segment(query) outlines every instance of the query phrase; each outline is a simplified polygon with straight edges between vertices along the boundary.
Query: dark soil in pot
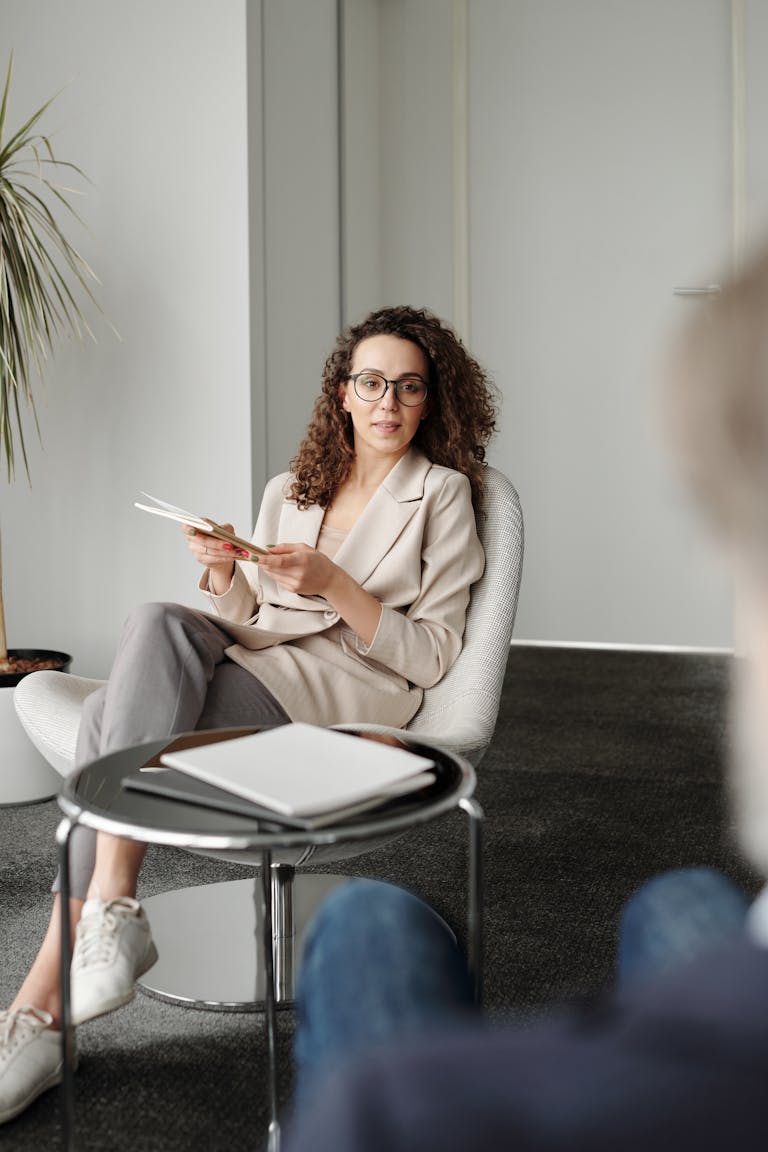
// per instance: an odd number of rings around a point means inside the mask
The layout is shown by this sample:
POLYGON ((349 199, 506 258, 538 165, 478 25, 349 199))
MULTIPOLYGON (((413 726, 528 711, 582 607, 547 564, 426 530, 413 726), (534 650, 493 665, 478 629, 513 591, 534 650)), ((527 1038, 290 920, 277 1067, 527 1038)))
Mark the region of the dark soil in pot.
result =
POLYGON ((11 665, 10 671, 0 671, 0 687, 14 687, 25 676, 31 672, 50 669, 69 672, 73 658, 68 654, 53 650, 31 649, 9 649, 8 654, 11 665))

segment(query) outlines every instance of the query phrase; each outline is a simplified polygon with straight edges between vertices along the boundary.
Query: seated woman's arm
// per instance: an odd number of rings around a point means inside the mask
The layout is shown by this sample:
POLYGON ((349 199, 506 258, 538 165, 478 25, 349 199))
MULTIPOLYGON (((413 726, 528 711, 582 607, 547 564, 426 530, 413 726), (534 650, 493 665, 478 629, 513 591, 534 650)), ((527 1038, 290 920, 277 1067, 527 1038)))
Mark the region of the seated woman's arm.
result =
POLYGON ((269 555, 259 560, 260 567, 267 571, 284 587, 299 594, 322 596, 358 636, 368 645, 373 641, 378 627, 382 609, 381 603, 344 570, 322 553, 304 544, 286 544, 274 546, 269 555))
POLYGON ((370 644, 358 643, 358 653, 388 667, 419 687, 428 688, 438 682, 453 664, 461 649, 471 585, 482 575, 485 564, 484 552, 478 538, 469 482, 462 474, 450 471, 434 503, 425 534, 422 556, 422 573, 419 593, 404 612, 384 604, 376 633, 370 644))
MULTIPOLYGON (((471 585, 482 575, 485 556, 478 538, 469 482, 464 475, 446 469, 440 489, 431 495, 417 571, 410 574, 413 590, 410 604, 399 596, 394 579, 392 599, 383 593, 380 600, 321 552, 304 544, 284 543, 271 548, 270 554, 251 566, 236 565, 231 585, 217 600, 217 612, 231 620, 248 624, 255 616, 262 598, 258 573, 267 571, 278 584, 297 595, 323 597, 355 635, 354 654, 382 665, 419 687, 427 688, 441 680, 460 652, 471 585)), ((270 529, 260 523, 253 536, 258 543, 268 542, 270 529)), ((212 591, 205 574, 200 586, 203 591, 212 591)), ((273 540, 277 534, 277 522, 271 527, 273 540)), ((264 507, 275 506, 265 495, 264 507)))
POLYGON ((258 564, 293 593, 323 596, 357 636, 356 653, 387 667, 423 689, 439 682, 460 652, 471 584, 478 579, 484 569, 484 554, 477 535, 469 483, 462 474, 447 471, 441 487, 432 500, 421 551, 419 589, 413 601, 404 611, 381 602, 323 554, 302 544, 287 544, 276 547, 258 564))

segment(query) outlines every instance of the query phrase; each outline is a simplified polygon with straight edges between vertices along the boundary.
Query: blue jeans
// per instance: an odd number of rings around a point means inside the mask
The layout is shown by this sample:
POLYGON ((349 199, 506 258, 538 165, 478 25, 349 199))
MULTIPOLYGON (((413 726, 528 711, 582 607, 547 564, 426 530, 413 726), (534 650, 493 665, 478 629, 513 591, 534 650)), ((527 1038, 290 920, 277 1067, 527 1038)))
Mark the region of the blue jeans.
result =
POLYGON ((404 889, 378 881, 354 880, 334 891, 316 916, 305 947, 298 979, 294 1052, 297 1077, 295 1095, 296 1108, 303 1107, 326 1072, 376 1046, 432 1031, 474 1013, 474 993, 462 954, 444 921, 424 902, 404 889))
POLYGON ((733 939, 744 930, 749 901, 745 893, 721 873, 709 868, 690 868, 662 874, 645 883, 624 906, 620 924, 617 957, 617 983, 620 988, 654 977, 678 964, 692 960, 709 948, 733 939))
MULTIPOLYGON (((472 990, 463 959, 447 926, 422 900, 402 889, 378 881, 355 880, 334 892, 316 917, 305 948, 297 995, 297 1025, 294 1046, 297 1076, 296 1107, 302 1109, 329 1071, 382 1044, 400 1041, 460 1023, 474 1013, 472 990)), ((687 869, 659 875, 640 888, 624 907, 620 927, 617 967, 618 986, 647 979, 743 931, 748 900, 740 890, 722 875, 709 869, 687 869)))

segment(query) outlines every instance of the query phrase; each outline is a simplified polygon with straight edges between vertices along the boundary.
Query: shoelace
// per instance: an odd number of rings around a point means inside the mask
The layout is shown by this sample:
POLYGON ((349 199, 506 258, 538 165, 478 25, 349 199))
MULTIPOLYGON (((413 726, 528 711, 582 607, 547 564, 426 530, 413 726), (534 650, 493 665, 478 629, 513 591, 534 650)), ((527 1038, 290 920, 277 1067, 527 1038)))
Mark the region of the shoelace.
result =
POLYGON ((121 906, 119 900, 106 902, 99 910, 82 919, 79 925, 75 955, 75 963, 77 970, 108 960, 115 945, 115 932, 118 925, 118 918, 113 910, 115 906, 121 906))
POLYGON ((0 1067, 7 1060, 19 1044, 31 1034, 42 1030, 51 1023, 51 1017, 35 1008, 30 1006, 8 1011, 0 1011, 0 1067))

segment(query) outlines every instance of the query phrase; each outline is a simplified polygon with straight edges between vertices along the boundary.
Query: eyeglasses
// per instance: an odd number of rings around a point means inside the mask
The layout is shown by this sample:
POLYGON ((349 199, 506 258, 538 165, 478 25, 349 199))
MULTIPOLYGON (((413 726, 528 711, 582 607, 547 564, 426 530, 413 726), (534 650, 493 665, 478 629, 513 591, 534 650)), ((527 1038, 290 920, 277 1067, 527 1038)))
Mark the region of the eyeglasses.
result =
POLYGON ((427 383, 417 376, 410 376, 402 377, 396 380, 389 380, 379 373, 367 371, 354 374, 348 378, 352 381, 356 395, 362 400, 368 402, 375 402, 381 400, 385 395, 389 386, 392 386, 397 400, 405 406, 419 406, 426 400, 428 388, 427 383))

